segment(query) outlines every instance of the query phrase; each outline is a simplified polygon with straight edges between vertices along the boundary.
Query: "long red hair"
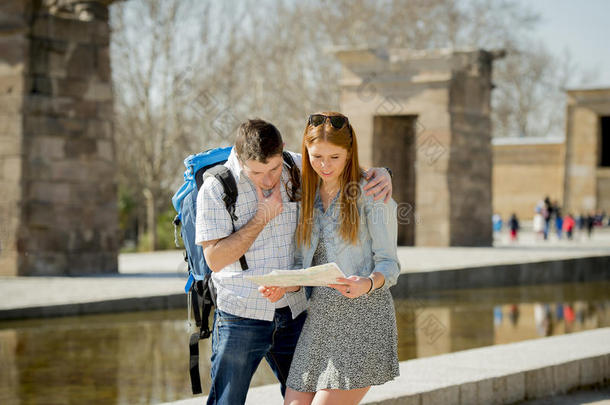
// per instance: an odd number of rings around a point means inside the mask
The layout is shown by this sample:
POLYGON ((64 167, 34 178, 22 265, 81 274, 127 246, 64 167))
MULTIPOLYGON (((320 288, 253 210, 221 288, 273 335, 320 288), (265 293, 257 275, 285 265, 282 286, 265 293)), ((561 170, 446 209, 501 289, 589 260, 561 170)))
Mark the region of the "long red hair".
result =
MULTIPOLYGON (((339 205, 340 209, 340 223, 339 234, 346 241, 353 244, 357 243, 360 218, 357 203, 360 192, 359 183, 362 177, 362 171, 359 165, 357 143, 355 133, 346 117, 347 124, 340 129, 334 128, 328 119, 322 124, 318 126, 313 126, 308 123, 304 132, 302 144, 302 179, 301 214, 297 229, 297 243, 310 247, 313 218, 313 209, 315 197, 319 182, 319 177, 312 167, 307 147, 319 141, 325 141, 347 150, 347 162, 339 179, 340 187, 339 205)), ((323 115, 332 116, 344 116, 337 112, 324 112, 323 115)))

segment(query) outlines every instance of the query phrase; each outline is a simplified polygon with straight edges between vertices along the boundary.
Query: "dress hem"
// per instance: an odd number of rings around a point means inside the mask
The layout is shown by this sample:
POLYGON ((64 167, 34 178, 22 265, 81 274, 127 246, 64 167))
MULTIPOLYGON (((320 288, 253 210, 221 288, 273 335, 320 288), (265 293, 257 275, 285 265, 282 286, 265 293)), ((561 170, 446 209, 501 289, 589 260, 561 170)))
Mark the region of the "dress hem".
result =
POLYGON ((397 374, 389 379, 385 379, 379 382, 374 382, 367 385, 356 384, 352 387, 348 388, 324 387, 320 387, 314 390, 303 390, 292 387, 290 384, 287 384, 287 387, 295 391, 300 392, 315 392, 326 389, 335 390, 341 390, 346 391, 363 388, 381 385, 394 380, 401 374, 397 374))

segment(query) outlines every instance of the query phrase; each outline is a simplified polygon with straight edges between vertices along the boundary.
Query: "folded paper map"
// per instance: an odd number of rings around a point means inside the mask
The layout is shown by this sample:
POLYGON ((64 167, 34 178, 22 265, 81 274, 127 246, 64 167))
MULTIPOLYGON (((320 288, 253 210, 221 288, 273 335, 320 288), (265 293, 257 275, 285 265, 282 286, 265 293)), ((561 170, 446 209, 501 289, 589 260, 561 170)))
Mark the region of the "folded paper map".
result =
POLYGON ((278 286, 282 287, 295 286, 326 286, 329 284, 340 284, 335 280, 339 277, 346 277, 340 268, 333 262, 304 269, 294 270, 275 270, 265 275, 259 276, 245 276, 245 278, 257 284, 267 286, 278 286))

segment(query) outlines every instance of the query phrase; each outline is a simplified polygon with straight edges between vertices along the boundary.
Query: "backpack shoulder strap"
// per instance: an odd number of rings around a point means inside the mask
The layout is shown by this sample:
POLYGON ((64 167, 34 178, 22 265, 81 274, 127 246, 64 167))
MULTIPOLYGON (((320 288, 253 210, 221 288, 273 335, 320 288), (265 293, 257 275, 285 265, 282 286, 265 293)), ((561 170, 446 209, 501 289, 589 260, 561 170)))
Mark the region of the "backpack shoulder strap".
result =
POLYGON ((228 211, 231 216, 233 221, 237 220, 235 213, 235 206, 237 199, 238 191, 234 176, 226 166, 222 165, 217 165, 207 170, 204 175, 204 179, 210 176, 214 176, 221 184, 223 186, 224 194, 223 200, 228 211))
MULTIPOLYGON (((231 217, 234 231, 235 231, 235 222, 238 218, 235 214, 235 206, 238 194, 237 185, 234 177, 228 168, 223 165, 217 165, 207 170, 204 175, 204 179, 210 176, 214 176, 222 185, 225 194, 223 198, 226 208, 231 217)), ((246 270, 249 268, 244 254, 239 258, 242 270, 246 270)))
POLYGON ((293 158, 289 152, 283 150, 283 154, 282 152, 284 162, 288 167, 290 173, 291 183, 291 192, 289 196, 291 201, 299 201, 299 192, 301 185, 300 172, 293 158))
POLYGON ((295 163, 293 158, 289 152, 285 151, 283 151, 283 159, 284 161, 289 167, 290 168, 294 167, 296 163, 295 163))

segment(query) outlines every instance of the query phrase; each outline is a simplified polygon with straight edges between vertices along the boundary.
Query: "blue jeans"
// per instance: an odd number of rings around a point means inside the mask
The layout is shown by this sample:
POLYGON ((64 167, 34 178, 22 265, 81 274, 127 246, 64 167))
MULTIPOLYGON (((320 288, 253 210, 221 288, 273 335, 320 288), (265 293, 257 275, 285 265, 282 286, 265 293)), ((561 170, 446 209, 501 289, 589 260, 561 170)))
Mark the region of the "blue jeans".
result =
POLYGON ((247 393, 252 377, 263 357, 265 358, 281 384, 281 394, 285 395, 285 386, 294 352, 306 316, 305 311, 293 320, 289 306, 276 310, 273 322, 239 317, 216 309, 214 316, 214 327, 212 339, 211 376, 211 387, 207 404, 236 405, 245 403, 247 393))

